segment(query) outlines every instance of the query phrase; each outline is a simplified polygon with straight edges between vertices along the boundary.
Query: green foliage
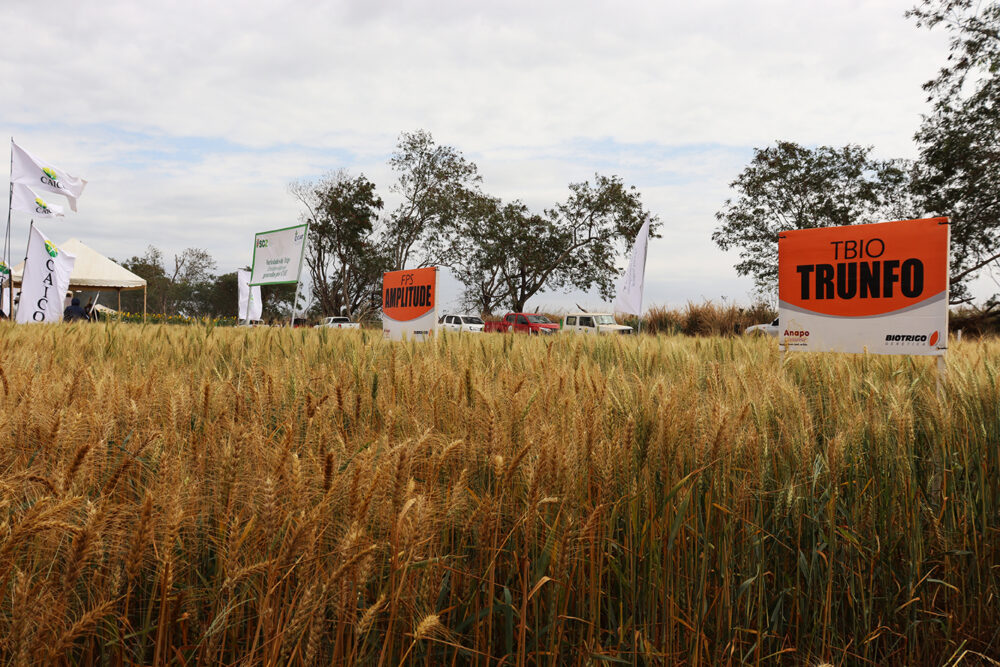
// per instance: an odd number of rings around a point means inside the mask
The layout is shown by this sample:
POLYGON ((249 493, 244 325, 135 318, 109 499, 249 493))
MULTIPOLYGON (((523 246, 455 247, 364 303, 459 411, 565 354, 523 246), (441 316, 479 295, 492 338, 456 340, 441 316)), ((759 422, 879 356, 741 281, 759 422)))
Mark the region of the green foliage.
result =
MULTIPOLYGON (((235 314, 236 294, 232 292, 232 306, 227 310, 223 302, 226 287, 220 286, 221 293, 213 287, 217 277, 212 274, 216 267, 215 261, 207 251, 199 248, 188 248, 174 258, 172 271, 167 269, 162 251, 151 244, 143 256, 134 256, 122 262, 121 265, 147 281, 146 306, 148 312, 157 312, 167 315, 199 316, 221 314, 235 314)), ((122 293, 122 309, 142 313, 143 305, 143 295, 141 291, 122 293)))
POLYGON ((397 270, 412 268, 414 260, 419 267, 439 263, 442 245, 446 242, 446 231, 453 227, 467 209, 469 198, 478 194, 478 185, 481 180, 476 165, 464 157, 461 152, 449 146, 437 145, 430 133, 424 130, 401 134, 395 151, 389 161, 389 166, 399 175, 391 190, 403 200, 388 218, 383 238, 389 254, 390 268, 397 270))
POLYGON ((308 210, 302 218, 310 224, 307 261, 316 308, 324 315, 344 314, 353 318, 379 308, 382 273, 387 269, 389 260, 373 233, 384 202, 376 193, 374 184, 363 175, 352 177, 344 170, 329 174, 316 181, 302 181, 291 184, 289 189, 308 210))
POLYGON ((568 199, 541 214, 533 213, 520 200, 504 204, 498 199, 482 196, 470 200, 466 215, 459 218, 450 230, 447 261, 453 272, 466 287, 464 297, 467 305, 480 312, 491 313, 498 306, 521 312, 529 299, 541 291, 570 288, 588 291, 596 288, 605 299, 612 299, 617 259, 634 244, 634 239, 646 218, 652 220, 651 231, 654 236, 660 222, 642 204, 640 194, 634 186, 626 186, 619 177, 596 174, 593 184, 588 181, 570 184, 568 199))
POLYGON ((879 160, 871 157, 872 148, 850 145, 840 148, 821 146, 813 149, 791 142, 779 141, 774 146, 755 150, 752 161, 731 185, 736 194, 726 201, 716 217, 721 224, 711 237, 722 250, 738 249, 740 260, 735 267, 739 275, 753 276, 757 288, 763 295, 777 292, 777 242, 780 231, 868 223, 917 217, 917 211, 909 194, 909 164, 900 160, 879 160))
POLYGON ((1000 3, 965 0, 927 0, 906 14, 920 26, 930 28, 940 27, 951 33, 949 61, 925 87, 933 104, 933 112, 925 118, 915 137, 921 151, 914 186, 926 209, 953 218, 951 268, 953 297, 966 301, 969 297, 965 283, 1000 255, 997 251, 1000 244, 1000 3))

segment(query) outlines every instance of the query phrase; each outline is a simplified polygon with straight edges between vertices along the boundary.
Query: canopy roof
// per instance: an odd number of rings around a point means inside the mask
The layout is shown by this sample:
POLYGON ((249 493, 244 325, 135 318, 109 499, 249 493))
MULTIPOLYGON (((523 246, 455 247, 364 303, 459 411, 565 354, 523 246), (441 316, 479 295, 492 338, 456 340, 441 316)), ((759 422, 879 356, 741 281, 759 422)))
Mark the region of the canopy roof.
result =
MULTIPOLYGON (((69 289, 93 290, 98 289, 131 290, 146 288, 146 280, 129 271, 82 243, 76 239, 71 239, 58 246, 71 254, 75 255, 76 259, 70 280, 69 289)), ((23 261, 12 269, 12 280, 15 285, 20 285, 23 272, 23 261)))

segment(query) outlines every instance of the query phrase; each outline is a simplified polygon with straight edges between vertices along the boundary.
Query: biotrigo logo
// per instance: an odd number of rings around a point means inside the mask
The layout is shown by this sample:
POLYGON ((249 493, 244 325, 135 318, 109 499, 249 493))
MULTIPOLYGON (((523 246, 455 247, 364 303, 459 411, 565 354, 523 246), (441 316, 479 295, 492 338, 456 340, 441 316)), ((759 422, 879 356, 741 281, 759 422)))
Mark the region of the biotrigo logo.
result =
POLYGON ((46 202, 39 197, 35 197, 35 202, 36 206, 35 210, 37 214, 51 215, 52 212, 46 202))
POLYGON ((935 346, 938 342, 940 337, 938 331, 934 331, 930 335, 924 334, 886 334, 885 341, 886 345, 899 346, 917 346, 922 345, 935 346))
POLYGON ((47 167, 42 168, 43 174, 40 178, 40 182, 48 186, 60 189, 65 189, 65 186, 59 182, 59 177, 53 170, 47 167))
POLYGON ((53 258, 57 257, 59 251, 57 247, 48 240, 45 240, 45 246, 46 252, 53 258))

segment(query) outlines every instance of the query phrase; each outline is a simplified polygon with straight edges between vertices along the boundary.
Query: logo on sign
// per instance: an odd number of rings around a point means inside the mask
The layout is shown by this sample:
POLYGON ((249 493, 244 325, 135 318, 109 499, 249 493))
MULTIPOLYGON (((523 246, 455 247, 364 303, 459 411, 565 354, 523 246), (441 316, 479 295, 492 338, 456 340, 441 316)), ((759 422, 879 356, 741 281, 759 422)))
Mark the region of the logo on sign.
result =
POLYGON ((885 344, 897 346, 907 346, 924 345, 935 346, 939 340, 939 332, 934 330, 930 335, 924 334, 885 334, 885 344))
POLYGON ((264 248, 268 247, 268 239, 257 239, 256 242, 256 247, 259 248, 264 248))

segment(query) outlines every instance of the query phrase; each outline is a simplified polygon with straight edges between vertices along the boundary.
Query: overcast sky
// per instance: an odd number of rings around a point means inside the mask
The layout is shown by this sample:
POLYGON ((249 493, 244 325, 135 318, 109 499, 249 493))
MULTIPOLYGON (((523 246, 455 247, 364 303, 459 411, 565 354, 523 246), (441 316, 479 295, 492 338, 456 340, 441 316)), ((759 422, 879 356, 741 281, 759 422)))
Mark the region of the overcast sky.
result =
MULTIPOLYGON (((400 132, 426 128, 438 142, 454 146, 479 166, 487 192, 540 209, 566 197, 568 183, 616 173, 641 190, 645 203, 663 220, 663 238, 650 244, 645 304, 680 305, 705 298, 749 302, 752 284, 732 269, 736 253, 721 253, 709 239, 730 183, 751 158, 753 149, 784 139, 811 145, 873 144, 877 157, 915 157, 912 137, 927 106, 920 86, 945 62, 945 34, 920 30, 902 16, 912 1, 770 0, 750 2, 470 2, 466 0, 331 2, 82 2, 5 0, 0 6, 4 37, 0 50, 0 125, 26 149, 89 181, 77 214, 41 225, 57 242, 73 237, 114 258, 141 254, 152 243, 170 256, 188 246, 206 248, 224 273, 249 263, 253 232, 294 224, 300 211, 286 184, 341 168, 370 177, 389 204, 392 176, 386 165, 400 132)), ((601 306, 599 296, 546 294, 529 302, 531 307, 601 306)), ((14 258, 24 246, 28 217, 14 213, 14 258)))

